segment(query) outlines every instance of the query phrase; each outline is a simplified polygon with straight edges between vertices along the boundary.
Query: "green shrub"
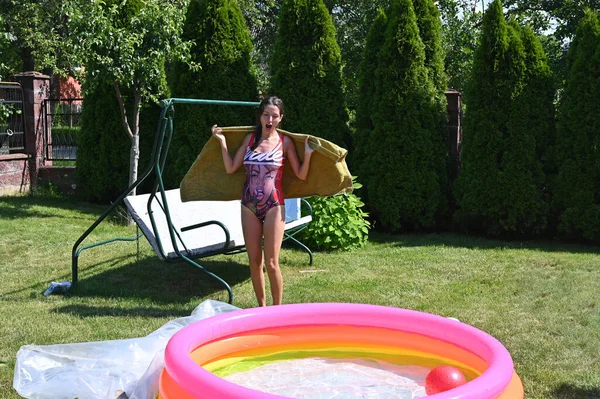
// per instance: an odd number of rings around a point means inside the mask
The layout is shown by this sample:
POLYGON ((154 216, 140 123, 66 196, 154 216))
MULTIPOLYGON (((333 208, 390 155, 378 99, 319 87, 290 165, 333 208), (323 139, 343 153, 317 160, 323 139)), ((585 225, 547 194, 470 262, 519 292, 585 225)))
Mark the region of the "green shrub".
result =
MULTIPOLYGON (((313 249, 329 251, 334 250, 350 250, 360 248, 366 244, 370 225, 366 219, 369 215, 361 209, 365 205, 354 193, 329 197, 312 197, 307 199, 313 210, 313 220, 303 232, 303 240, 306 245, 313 249)), ((358 189, 362 186, 354 181, 354 188, 358 189)))
POLYGON ((52 126, 52 138, 53 136, 52 142, 55 143, 59 141, 63 144, 68 144, 73 143, 74 146, 77 142, 78 138, 81 133, 81 126, 75 126, 71 127, 67 126, 52 126), (67 143, 63 143, 66 139, 67 143))

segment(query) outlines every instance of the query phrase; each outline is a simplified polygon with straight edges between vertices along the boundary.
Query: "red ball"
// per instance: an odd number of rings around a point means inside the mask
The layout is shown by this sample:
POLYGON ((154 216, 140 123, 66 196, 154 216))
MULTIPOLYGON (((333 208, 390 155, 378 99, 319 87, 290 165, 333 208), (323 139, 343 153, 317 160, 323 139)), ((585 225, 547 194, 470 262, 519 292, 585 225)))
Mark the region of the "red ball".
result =
POLYGON ((467 381, 465 377, 461 371, 454 367, 445 365, 436 367, 429 372, 426 377, 425 386, 426 394, 431 395, 447 391, 462 385, 466 383, 467 381))

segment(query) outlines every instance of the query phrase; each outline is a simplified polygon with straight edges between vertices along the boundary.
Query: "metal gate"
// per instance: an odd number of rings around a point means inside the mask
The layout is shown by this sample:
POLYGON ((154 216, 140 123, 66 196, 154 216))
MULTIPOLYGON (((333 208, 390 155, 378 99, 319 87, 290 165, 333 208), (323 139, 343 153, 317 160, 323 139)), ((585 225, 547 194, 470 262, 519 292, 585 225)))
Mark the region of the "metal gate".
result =
POLYGON ((47 160, 56 161, 75 161, 77 156, 78 138, 80 131, 80 119, 83 99, 79 98, 68 98, 66 99, 48 99, 44 100, 43 105, 45 133, 45 155, 47 160))
POLYGON ((0 155, 25 152, 24 114, 23 101, 24 96, 22 88, 19 83, 11 82, 0 82, 0 155))

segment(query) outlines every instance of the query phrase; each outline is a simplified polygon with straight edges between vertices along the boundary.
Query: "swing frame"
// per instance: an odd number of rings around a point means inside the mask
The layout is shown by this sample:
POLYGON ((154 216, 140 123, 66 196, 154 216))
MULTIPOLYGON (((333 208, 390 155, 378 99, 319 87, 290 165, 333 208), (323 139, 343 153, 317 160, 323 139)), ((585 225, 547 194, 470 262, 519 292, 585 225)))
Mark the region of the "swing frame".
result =
MULTIPOLYGON (((201 104, 247 106, 257 107, 261 103, 253 102, 201 99, 168 98, 161 102, 162 109, 155 136, 149 165, 133 183, 118 197, 76 241, 72 249, 72 284, 73 288, 77 287, 79 274, 79 257, 83 251, 91 248, 118 241, 137 241, 139 253, 139 238, 145 233, 138 233, 134 238, 114 238, 83 246, 80 245, 104 219, 120 205, 124 203, 127 196, 144 181, 150 176, 154 176, 154 182, 147 201, 147 210, 157 247, 163 250, 152 205, 157 202, 165 217, 172 246, 177 256, 171 257, 158 255, 166 262, 179 262, 183 261, 197 268, 218 282, 228 292, 228 302, 233 303, 233 291, 227 282, 198 263, 194 259, 223 254, 231 254, 245 252, 245 246, 229 247, 229 232, 226 226, 218 221, 210 221, 197 225, 184 227, 183 231, 204 226, 210 224, 219 224, 224 231, 226 238, 225 245, 221 248, 212 250, 195 257, 190 256, 179 249, 178 242, 181 242, 181 238, 174 225, 172 220, 163 179, 163 173, 170 144, 174 133, 173 126, 174 113, 176 104, 201 104)), ((298 245, 309 254, 311 266, 313 260, 312 251, 293 236, 305 228, 312 218, 312 209, 306 200, 302 199, 302 204, 307 208, 311 217, 303 223, 297 224, 286 230, 284 241, 290 239, 298 245)), ((135 223, 139 229, 139 223, 135 223)))

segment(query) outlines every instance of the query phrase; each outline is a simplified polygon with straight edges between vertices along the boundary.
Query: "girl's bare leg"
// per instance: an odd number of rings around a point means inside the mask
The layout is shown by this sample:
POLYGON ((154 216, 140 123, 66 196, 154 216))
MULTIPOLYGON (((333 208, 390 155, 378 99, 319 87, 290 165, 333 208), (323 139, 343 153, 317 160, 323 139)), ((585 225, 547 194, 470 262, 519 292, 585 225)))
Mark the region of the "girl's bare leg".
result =
POLYGON ((269 278, 272 297, 273 301, 273 305, 278 305, 282 303, 283 289, 283 285, 282 276, 279 264, 279 256, 285 229, 285 206, 278 206, 269 210, 265 218, 263 227, 264 239, 264 249, 266 270, 269 278))
POLYGON ((248 257, 252 283, 259 306, 266 306, 265 281, 263 271, 263 258, 262 245, 263 225, 251 210, 242 205, 242 224, 244 239, 248 257))

